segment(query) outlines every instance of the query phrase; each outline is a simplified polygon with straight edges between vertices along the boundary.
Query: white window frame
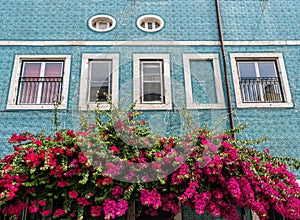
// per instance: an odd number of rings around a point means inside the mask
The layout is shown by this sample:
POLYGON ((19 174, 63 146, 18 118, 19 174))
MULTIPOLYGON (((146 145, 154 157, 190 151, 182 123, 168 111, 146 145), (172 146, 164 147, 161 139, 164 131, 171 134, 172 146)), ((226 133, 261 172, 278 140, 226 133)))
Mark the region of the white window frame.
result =
POLYGON ((114 29, 116 25, 116 21, 113 17, 108 15, 103 15, 104 14, 100 15, 96 15, 90 18, 88 24, 90 29, 97 32, 106 32, 110 31, 114 29), (99 22, 104 23, 106 23, 106 28, 104 29, 99 28, 99 22), (94 23, 96 23, 95 27, 94 24, 94 23))
MULTIPOLYGON (((97 103, 95 102, 89 102, 89 96, 90 96, 89 92, 90 88, 89 89, 90 76, 89 65, 90 61, 97 60, 111 60, 112 62, 112 71, 111 94, 111 98, 112 104, 116 106, 118 105, 119 75, 119 54, 92 54, 84 53, 86 54, 82 54, 82 65, 81 74, 80 87, 79 104, 79 108, 83 110, 87 110, 88 106, 90 109, 94 109, 97 107, 97 103)), ((100 102, 100 105, 98 105, 99 109, 102 110, 109 110, 110 108, 110 104, 106 102, 100 102)))
POLYGON ((156 15, 148 14, 149 15, 144 15, 139 17, 137 20, 136 24, 140 30, 141 30, 145 32, 156 32, 161 30, 164 26, 164 20, 160 17, 156 15), (155 25, 155 23, 158 23, 159 25, 160 26, 156 28, 155 25), (149 24, 153 25, 152 26, 152 29, 149 28, 149 24), (145 23, 145 27, 142 26, 142 23, 145 23))
POLYGON ((186 101, 187 109, 224 109, 225 107, 224 97, 223 90, 221 75, 220 70, 219 59, 218 54, 183 54, 184 75, 185 83, 186 101), (192 82, 191 78, 190 61, 200 61, 202 60, 208 60, 212 61, 214 73, 214 79, 216 91, 216 95, 217 103, 194 103, 193 100, 192 82))
POLYGON ((236 96, 236 104, 238 108, 268 108, 293 107, 293 104, 289 86, 283 57, 282 53, 231 53, 230 56, 232 72, 235 92, 236 96), (278 69, 277 72, 282 87, 282 91, 284 102, 267 102, 261 103, 257 102, 253 103, 249 103, 243 102, 242 94, 240 87, 240 79, 237 64, 238 61, 258 61, 260 60, 266 60, 275 61, 278 69))
POLYGON ((54 109, 53 105, 49 104, 17 104, 17 98, 19 90, 18 85, 19 87, 19 79, 21 75, 22 69, 22 61, 35 61, 40 60, 41 62, 48 61, 60 61, 64 62, 62 92, 61 97, 62 95, 62 100, 61 105, 59 105, 58 109, 66 109, 68 100, 69 81, 70 73, 71 55, 16 55, 15 58, 9 93, 6 109, 11 110, 31 110, 50 109, 54 109))
POLYGON ((134 101, 136 101, 136 105, 135 108, 141 110, 168 110, 172 109, 171 91, 170 70, 170 55, 168 54, 134 54, 133 57, 134 66, 133 67, 133 78, 134 76, 133 83, 134 90, 133 97, 134 101), (156 103, 152 102, 146 103, 141 103, 141 99, 139 98, 142 96, 141 85, 141 64, 142 60, 162 60, 163 62, 163 87, 164 103, 156 103))

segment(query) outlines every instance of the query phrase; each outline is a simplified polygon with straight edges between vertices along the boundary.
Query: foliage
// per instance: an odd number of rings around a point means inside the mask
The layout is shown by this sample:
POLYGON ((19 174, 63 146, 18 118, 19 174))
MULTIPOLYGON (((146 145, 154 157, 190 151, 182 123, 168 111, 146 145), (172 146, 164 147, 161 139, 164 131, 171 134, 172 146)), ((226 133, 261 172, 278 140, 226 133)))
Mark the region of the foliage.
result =
MULTIPOLYGON (((39 213, 45 218, 51 217, 62 219, 82 219, 86 216, 98 217, 102 216, 106 219, 112 219, 125 215, 130 205, 135 203, 137 216, 143 211, 152 216, 164 212, 171 217, 177 214, 180 210, 180 206, 185 205, 190 206, 199 216, 206 211, 214 215, 233 220, 238 219, 235 207, 248 207, 257 213, 261 219, 266 218, 268 209, 274 209, 286 218, 295 219, 300 219, 300 189, 293 174, 288 171, 286 165, 276 158, 271 156, 267 150, 260 152, 252 148, 245 147, 243 142, 234 139, 228 134, 217 134, 204 128, 195 128, 181 137, 165 137, 152 135, 150 130, 145 121, 135 119, 140 114, 131 108, 128 112, 114 111, 106 112, 96 111, 96 119, 95 124, 89 124, 83 119, 81 131, 65 130, 58 132, 51 136, 46 136, 42 134, 35 136, 28 133, 12 135, 9 142, 14 144, 14 152, 4 157, 0 163, 0 207, 3 213, 9 216, 18 216, 27 205, 30 213, 39 213)), ((294 168, 299 163, 295 159, 294 168)))

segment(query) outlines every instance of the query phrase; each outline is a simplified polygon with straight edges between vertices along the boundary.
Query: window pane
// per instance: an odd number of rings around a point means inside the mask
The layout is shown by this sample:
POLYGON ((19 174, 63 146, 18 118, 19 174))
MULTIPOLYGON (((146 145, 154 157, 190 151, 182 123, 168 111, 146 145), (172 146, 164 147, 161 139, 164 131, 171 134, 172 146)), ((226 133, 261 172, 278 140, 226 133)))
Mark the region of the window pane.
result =
POLYGON ((90 80, 90 84, 89 101, 92 102, 98 101, 102 102, 106 102, 106 98, 105 94, 110 97, 111 91, 111 78, 110 80, 111 72, 111 61, 91 61, 90 63, 91 73, 90 80))
POLYGON ((192 86, 193 102, 196 104, 217 103, 216 89, 215 85, 214 72, 213 64, 212 60, 191 60, 190 62, 190 66, 191 76, 192 86))
POLYGON ((104 21, 100 21, 96 23, 96 28, 99 29, 105 30, 106 29, 109 27, 108 24, 109 23, 104 21))
POLYGON ((24 62, 23 65, 24 65, 22 75, 23 78, 21 78, 20 83, 19 93, 18 102, 20 104, 35 104, 37 101, 37 97, 39 82, 40 73, 41 69, 41 63, 35 62, 24 62))
POLYGON ((160 82, 161 80, 161 70, 160 63, 143 63, 143 80, 146 81, 156 81, 160 82))
POLYGON ((160 75, 160 63, 143 63, 143 71, 144 75, 160 75))
POLYGON ((255 70, 255 68, 254 63, 250 63, 240 62, 238 63, 239 73, 241 78, 246 77, 256 77, 255 70))
POLYGON ((29 63, 25 62, 24 65, 23 73, 22 76, 25 77, 38 77, 40 76, 41 64, 42 63, 29 63))
POLYGON ((259 64, 258 62, 259 74, 260 72, 260 77, 277 77, 276 71, 275 70, 275 66, 274 62, 260 62, 259 64))
POLYGON ((18 101, 19 104, 32 104, 36 103, 37 97, 38 88, 39 84, 37 79, 32 79, 25 78, 27 79, 22 78, 24 79, 21 79, 20 84, 19 94, 18 101))
POLYGON ((48 104, 53 103, 53 99, 56 95, 56 101, 57 101, 61 98, 57 95, 61 95, 61 82, 62 70, 63 64, 59 62, 48 62, 50 63, 45 63, 45 67, 44 78, 43 80, 41 93, 40 98, 41 96, 40 103, 43 104, 48 104))
POLYGON ((62 63, 46 63, 45 66, 45 70, 44 77, 61 77, 62 75, 62 63))
POLYGON ((241 89, 243 100, 243 102, 259 102, 262 100, 262 96, 261 91, 262 93, 261 86, 261 82, 259 81, 255 78, 242 78, 241 81, 241 89))
POLYGON ((108 84, 104 84, 100 86, 92 86, 90 89, 90 102, 94 102, 96 101, 100 102, 104 102, 106 101, 106 97, 105 94, 108 95, 108 88, 109 90, 108 84), (99 95, 98 96, 98 97, 95 96, 99 95))
POLYGON ((53 103, 53 99, 54 97, 56 102, 62 98, 58 95, 61 95, 62 93, 61 88, 61 84, 62 82, 60 78, 45 78, 43 82, 42 80, 41 86, 42 84, 41 96, 40 94, 41 98, 40 104, 49 104, 53 103))
POLYGON ((161 87, 161 83, 143 83, 143 89, 144 87, 143 96, 143 100, 146 102, 158 101, 161 102, 162 100, 161 87))
POLYGON ((98 61, 96 62, 91 62, 91 81, 106 81, 109 77, 111 71, 110 68, 110 62, 108 61, 98 61))

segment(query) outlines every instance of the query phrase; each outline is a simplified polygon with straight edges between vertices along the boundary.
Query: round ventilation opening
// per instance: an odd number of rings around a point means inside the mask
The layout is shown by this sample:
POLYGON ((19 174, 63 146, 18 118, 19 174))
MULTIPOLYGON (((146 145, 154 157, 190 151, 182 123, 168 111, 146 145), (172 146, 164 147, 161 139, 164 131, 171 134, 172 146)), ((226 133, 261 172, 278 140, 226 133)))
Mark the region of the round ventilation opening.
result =
POLYGON ((160 30, 164 27, 164 22, 162 18, 158 16, 154 15, 145 15, 140 17, 139 17, 137 21, 137 25, 140 30, 147 32, 156 32, 160 30))
POLYGON ((106 32, 111 30, 115 27, 116 23, 115 19, 112 17, 108 15, 96 15, 89 19, 89 27, 93 30, 99 32, 106 32))

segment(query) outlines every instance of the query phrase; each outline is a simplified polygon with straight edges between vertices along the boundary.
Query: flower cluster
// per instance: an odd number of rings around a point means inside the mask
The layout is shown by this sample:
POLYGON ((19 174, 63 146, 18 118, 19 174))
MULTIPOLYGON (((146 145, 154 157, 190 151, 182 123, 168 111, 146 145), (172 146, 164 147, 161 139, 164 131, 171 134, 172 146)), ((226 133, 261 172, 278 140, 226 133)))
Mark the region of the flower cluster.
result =
POLYGON ((14 152, 4 157, 0 162, 0 210, 4 215, 18 217, 27 206, 29 212, 38 215, 60 219, 81 219, 101 216, 107 220, 114 219, 124 215, 128 212, 129 206, 134 203, 136 208, 136 215, 143 213, 156 216, 162 212, 171 217, 179 213, 182 206, 190 206, 199 216, 208 211, 214 216, 234 220, 238 219, 237 207, 246 207, 252 209, 262 219, 267 218, 267 212, 271 208, 286 218, 295 219, 300 219, 300 189, 293 174, 289 172, 286 165, 270 155, 268 151, 262 152, 242 146, 239 141, 225 134, 217 135, 205 129, 196 128, 190 133, 183 137, 164 137, 152 135, 145 121, 141 120, 134 121, 137 113, 130 111, 122 118, 107 114, 108 120, 102 123, 100 115, 96 124, 87 125, 85 130, 77 132, 70 130, 57 132, 52 136, 25 134, 14 134, 8 141, 14 145, 14 152))
POLYGON ((142 189, 140 192, 140 198, 142 205, 143 205, 157 209, 162 206, 161 197, 160 193, 158 193, 156 189, 153 189, 150 191, 146 189, 142 189))

